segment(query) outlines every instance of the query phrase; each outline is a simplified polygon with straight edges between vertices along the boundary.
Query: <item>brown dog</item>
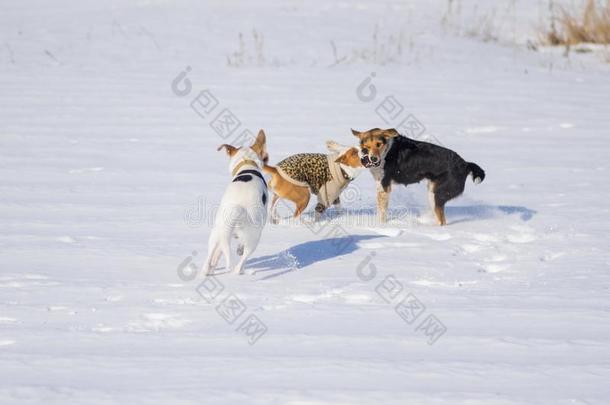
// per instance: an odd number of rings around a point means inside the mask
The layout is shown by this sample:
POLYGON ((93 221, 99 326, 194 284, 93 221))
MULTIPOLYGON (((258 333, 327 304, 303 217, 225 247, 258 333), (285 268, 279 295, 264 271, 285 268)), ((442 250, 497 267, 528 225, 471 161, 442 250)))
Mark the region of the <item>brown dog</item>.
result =
POLYGON ((274 194, 270 208, 273 222, 277 222, 277 217, 275 212, 276 206, 280 199, 285 199, 293 202, 296 206, 294 218, 299 217, 306 208, 313 192, 319 199, 315 209, 317 219, 331 205, 336 205, 340 203, 339 196, 343 190, 364 168, 360 159, 358 147, 342 147, 332 141, 328 141, 327 146, 331 152, 330 154, 310 153, 293 155, 278 163, 276 167, 265 165, 262 170, 272 175, 269 185, 274 194))

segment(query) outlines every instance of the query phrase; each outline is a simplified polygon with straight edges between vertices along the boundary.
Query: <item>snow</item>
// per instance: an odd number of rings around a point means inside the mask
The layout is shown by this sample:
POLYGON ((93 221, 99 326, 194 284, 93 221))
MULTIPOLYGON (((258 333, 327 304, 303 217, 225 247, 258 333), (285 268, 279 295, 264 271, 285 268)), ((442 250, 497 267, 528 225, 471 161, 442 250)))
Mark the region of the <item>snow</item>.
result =
POLYGON ((0 403, 104 403, 475 404, 605 404, 610 394, 610 278, 608 185, 610 68, 596 53, 563 56, 560 49, 528 50, 525 44, 547 9, 544 3, 468 0, 446 17, 447 1, 270 2, 118 1, 45 2, 29 0, 3 4, 0 16, 0 390, 0 403), (486 169, 487 179, 477 186, 468 180, 464 195, 448 204, 448 227, 437 227, 428 208, 425 184, 396 188, 391 196, 391 222, 383 227, 375 220, 375 187, 371 176, 364 172, 345 193, 343 213, 331 209, 325 221, 312 223, 313 202, 302 222, 291 220, 284 206, 280 225, 269 224, 248 267, 257 273, 239 276, 221 270, 210 280, 187 272, 202 265, 214 212, 228 180, 227 158, 215 148, 245 130, 265 129, 272 162, 296 152, 323 151, 326 139, 355 145, 350 129, 398 126, 409 115, 426 128, 421 136, 443 144, 486 169), (227 107, 243 124, 224 140, 210 126, 216 114, 227 107), (200 117, 190 104, 205 89, 219 101, 214 113, 200 117), (379 105, 389 97, 404 107, 388 124, 378 113, 379 105), (190 91, 179 97, 172 89, 172 81, 189 66, 190 91), (264 335, 248 334, 249 321, 264 323, 264 335), (477 20, 495 14, 491 31, 483 32, 477 20), (425 329, 436 318, 445 329, 425 329), (238 311, 225 310, 234 296, 238 311), (401 54, 395 46, 402 31, 401 54))

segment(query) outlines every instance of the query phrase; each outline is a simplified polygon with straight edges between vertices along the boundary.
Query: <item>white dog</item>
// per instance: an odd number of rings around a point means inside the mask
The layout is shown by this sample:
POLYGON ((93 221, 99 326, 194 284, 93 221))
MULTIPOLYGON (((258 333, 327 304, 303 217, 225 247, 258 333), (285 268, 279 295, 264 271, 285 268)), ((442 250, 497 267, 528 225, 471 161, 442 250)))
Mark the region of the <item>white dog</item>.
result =
POLYGON ((267 214, 268 194, 266 182, 261 172, 264 163, 268 161, 265 133, 261 129, 253 145, 249 147, 236 147, 226 144, 221 145, 217 150, 225 149, 227 154, 230 158, 229 171, 233 178, 226 190, 221 202, 209 240, 208 256, 204 265, 204 274, 209 276, 217 265, 221 255, 225 255, 226 269, 231 270, 231 241, 234 237, 238 242, 237 253, 241 258, 235 268, 236 273, 243 274, 245 264, 248 258, 255 250, 259 242, 263 228, 267 221, 267 214))

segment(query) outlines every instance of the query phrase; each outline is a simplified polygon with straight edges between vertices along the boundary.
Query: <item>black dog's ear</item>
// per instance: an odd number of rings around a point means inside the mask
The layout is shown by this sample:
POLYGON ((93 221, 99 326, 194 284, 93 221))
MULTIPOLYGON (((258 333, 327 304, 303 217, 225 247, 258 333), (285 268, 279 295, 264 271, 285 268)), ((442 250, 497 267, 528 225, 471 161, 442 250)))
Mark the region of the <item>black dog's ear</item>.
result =
POLYGON ((352 134, 357 137, 361 137, 362 133, 353 129, 351 129, 352 134))
POLYGON ((400 135, 396 129, 392 128, 389 128, 383 131, 383 136, 391 138, 396 137, 400 135))

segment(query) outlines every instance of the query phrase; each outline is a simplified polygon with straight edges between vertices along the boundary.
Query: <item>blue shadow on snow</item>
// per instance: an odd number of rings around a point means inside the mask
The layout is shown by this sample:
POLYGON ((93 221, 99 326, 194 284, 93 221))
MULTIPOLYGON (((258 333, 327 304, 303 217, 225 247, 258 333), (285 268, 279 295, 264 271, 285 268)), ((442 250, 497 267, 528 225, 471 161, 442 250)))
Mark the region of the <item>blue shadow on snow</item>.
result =
POLYGON ((275 277, 300 269, 307 267, 318 262, 350 254, 359 249, 358 243, 362 241, 383 237, 385 235, 346 235, 346 236, 310 241, 296 245, 278 253, 248 260, 245 268, 253 270, 257 273, 278 270, 282 271, 267 275, 261 279, 263 280, 275 277))

